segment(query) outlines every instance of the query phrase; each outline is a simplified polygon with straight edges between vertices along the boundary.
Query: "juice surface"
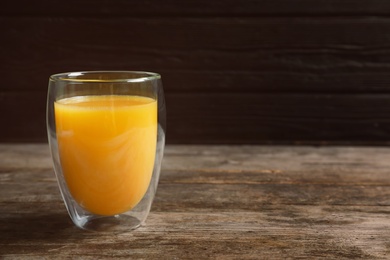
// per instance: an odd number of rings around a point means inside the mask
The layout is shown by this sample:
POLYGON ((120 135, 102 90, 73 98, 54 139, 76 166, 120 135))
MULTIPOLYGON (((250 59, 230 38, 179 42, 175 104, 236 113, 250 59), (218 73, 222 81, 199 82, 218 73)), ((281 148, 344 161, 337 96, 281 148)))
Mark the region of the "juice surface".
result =
POLYGON ((55 102, 55 117, 59 154, 64 176, 70 192, 81 207, 95 214, 104 215, 116 215, 129 210, 138 204, 144 195, 150 183, 154 164, 157 136, 157 101, 148 97, 132 96, 106 95, 108 96, 82 96, 62 99, 55 102))

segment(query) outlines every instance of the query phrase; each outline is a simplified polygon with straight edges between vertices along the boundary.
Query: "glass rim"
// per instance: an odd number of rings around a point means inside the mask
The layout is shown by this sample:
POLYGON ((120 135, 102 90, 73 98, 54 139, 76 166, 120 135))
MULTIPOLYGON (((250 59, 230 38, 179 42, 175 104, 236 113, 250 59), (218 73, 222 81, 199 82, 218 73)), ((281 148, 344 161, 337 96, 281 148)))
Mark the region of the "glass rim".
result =
POLYGON ((132 83, 149 81, 161 79, 161 75, 157 73, 153 72, 143 71, 137 71, 115 70, 100 70, 98 71, 80 71, 59 73, 51 75, 49 79, 56 82, 62 81, 80 83, 132 83), (115 79, 106 79, 92 78, 94 77, 88 78, 78 78, 78 76, 93 74, 107 75, 110 74, 119 74, 119 73, 131 75, 136 77, 123 77, 115 79))

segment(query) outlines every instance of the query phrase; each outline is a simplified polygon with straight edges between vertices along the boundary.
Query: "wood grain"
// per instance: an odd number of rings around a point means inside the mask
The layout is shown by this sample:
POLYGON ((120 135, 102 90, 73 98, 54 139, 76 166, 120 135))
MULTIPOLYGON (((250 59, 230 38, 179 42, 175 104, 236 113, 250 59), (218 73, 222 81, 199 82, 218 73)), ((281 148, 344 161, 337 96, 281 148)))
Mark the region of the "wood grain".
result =
POLYGON ((390 4, 383 0, 364 1, 294 0, 261 1, 247 0, 240 2, 225 0, 221 2, 191 1, 184 4, 176 0, 170 0, 162 4, 154 0, 135 3, 121 0, 70 2, 40 0, 31 5, 16 1, 8 2, 0 11, 0 28, 2 32, 0 76, 2 83, 0 87, 0 116, 7 119, 9 127, 0 128, 0 142, 44 142, 46 138, 43 106, 49 75, 60 72, 87 70, 147 70, 161 73, 167 97, 168 111, 168 143, 239 144, 279 143, 287 144, 310 143, 388 144, 389 137, 388 114, 390 75, 389 71, 390 51, 390 25, 389 12, 390 4))
POLYGON ((0 256, 4 259, 54 258, 59 259, 75 258, 92 259, 124 258, 158 259, 191 259, 195 258, 212 259, 279 259, 314 258, 349 259, 353 258, 372 259, 387 259, 390 255, 390 220, 390 180, 388 172, 390 165, 390 150, 385 147, 342 147, 242 146, 167 146, 160 183, 154 204, 146 225, 132 232, 113 236, 109 234, 95 234, 76 229, 70 221, 60 197, 53 171, 47 145, 1 144, 0 150, 0 256))
POLYGON ((149 15, 158 16, 185 16, 194 15, 198 16, 217 15, 242 15, 246 16, 255 15, 303 15, 314 16, 325 15, 329 16, 342 15, 387 15, 390 8, 388 1, 384 0, 373 0, 369 2, 362 0, 346 0, 342 1, 334 0, 317 0, 314 2, 311 0, 264 0, 260 1, 256 0, 244 0, 239 2, 231 0, 216 1, 199 0, 201 1, 190 0, 185 2, 174 0, 168 0, 163 2, 156 0, 151 0, 139 2, 131 2, 124 0, 102 0, 96 1, 86 0, 81 2, 76 0, 70 0, 65 2, 58 0, 49 1, 43 0, 37 0, 33 4, 22 0, 6 2, 4 8, 0 9, 0 14, 5 15, 28 15, 32 16, 43 15, 53 15, 57 16, 62 15, 74 16, 97 15, 115 16, 122 15, 140 15, 145 16, 149 15))
POLYGON ((388 92, 389 81, 388 66, 390 41, 387 33, 390 29, 390 21, 386 18, 336 18, 332 19, 316 18, 227 18, 222 17, 200 18, 133 18, 121 17, 108 19, 55 17, 19 18, 2 17, 0 25, 4 38, 0 52, 4 60, 4 69, 0 70, 0 75, 5 82, 2 86, 2 90, 46 90, 48 76, 55 73, 66 71, 113 69, 145 70, 158 71, 167 76, 166 92, 215 92, 219 91, 240 92, 286 92, 355 93, 388 92), (16 69, 24 77, 13 74, 16 69))

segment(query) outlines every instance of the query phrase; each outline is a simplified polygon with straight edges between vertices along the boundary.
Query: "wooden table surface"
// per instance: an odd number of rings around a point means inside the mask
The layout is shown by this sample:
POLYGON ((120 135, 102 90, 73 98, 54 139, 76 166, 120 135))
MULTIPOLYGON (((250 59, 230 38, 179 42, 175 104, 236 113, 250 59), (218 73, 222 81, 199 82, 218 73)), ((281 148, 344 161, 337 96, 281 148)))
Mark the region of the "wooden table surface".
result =
POLYGON ((117 235, 86 232, 74 227, 68 216, 58 190, 47 144, 1 144, 0 150, 0 256, 6 259, 77 258, 90 259, 113 258, 170 259, 296 259, 304 258, 343 259, 359 258, 368 259, 390 259, 390 147, 318 147, 266 146, 167 146, 158 191, 146 225, 134 231, 117 235))

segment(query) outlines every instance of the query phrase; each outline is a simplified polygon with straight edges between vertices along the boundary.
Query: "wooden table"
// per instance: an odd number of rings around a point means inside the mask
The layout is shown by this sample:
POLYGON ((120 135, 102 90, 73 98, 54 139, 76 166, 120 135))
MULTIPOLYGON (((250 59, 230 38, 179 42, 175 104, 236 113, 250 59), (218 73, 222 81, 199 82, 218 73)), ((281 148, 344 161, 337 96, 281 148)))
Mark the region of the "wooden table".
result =
POLYGON ((77 229, 70 221, 60 196, 51 163, 48 146, 44 144, 8 145, 2 144, 0 148, 0 253, 5 259, 78 258, 90 259, 111 258, 176 259, 296 259, 300 258, 349 259, 353 258, 374 259, 390 259, 390 147, 319 147, 267 146, 167 146, 165 155, 163 169, 156 198, 146 225, 132 232, 116 235, 92 233, 77 229))

